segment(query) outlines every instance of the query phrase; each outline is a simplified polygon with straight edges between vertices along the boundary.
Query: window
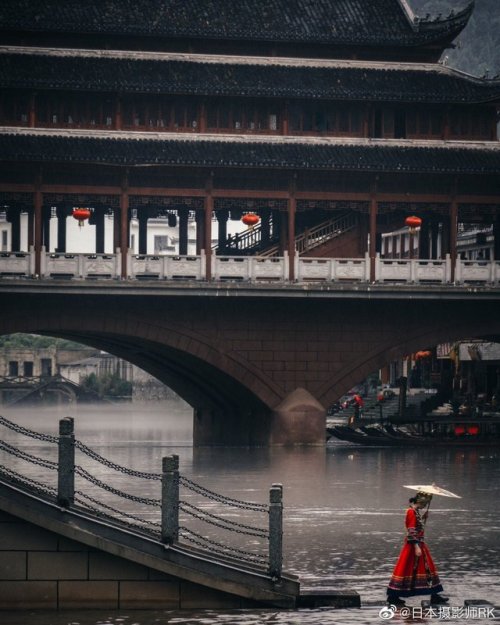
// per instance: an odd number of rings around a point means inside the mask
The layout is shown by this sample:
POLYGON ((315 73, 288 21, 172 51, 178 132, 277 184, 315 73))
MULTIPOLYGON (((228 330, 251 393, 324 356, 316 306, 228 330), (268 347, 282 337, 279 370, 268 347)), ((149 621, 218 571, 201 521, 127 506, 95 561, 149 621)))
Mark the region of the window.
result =
POLYGON ((23 364, 23 371, 24 377, 33 377, 33 362, 31 361, 25 361, 23 364))
POLYGON ((52 360, 49 358, 42 358, 41 361, 41 375, 44 376, 51 376, 52 374, 52 360))
POLYGON ((169 239, 168 235, 154 235, 154 254, 160 254, 168 252, 175 252, 175 246, 169 243, 169 239))
POLYGON ((8 231, 6 230, 2 230, 1 233, 1 251, 7 251, 8 247, 8 231))
POLYGON ((18 362, 16 361, 9 361, 9 376, 12 377, 17 377, 19 373, 19 369, 18 362))

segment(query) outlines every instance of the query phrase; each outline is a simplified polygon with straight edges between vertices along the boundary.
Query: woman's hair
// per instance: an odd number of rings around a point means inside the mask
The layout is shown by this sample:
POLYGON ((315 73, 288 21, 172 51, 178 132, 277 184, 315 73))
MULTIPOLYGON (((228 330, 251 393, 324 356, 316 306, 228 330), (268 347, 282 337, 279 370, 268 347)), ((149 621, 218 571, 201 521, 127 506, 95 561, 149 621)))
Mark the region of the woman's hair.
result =
POLYGON ((417 497, 412 497, 409 499, 409 503, 412 504, 416 503, 417 501, 417 497))

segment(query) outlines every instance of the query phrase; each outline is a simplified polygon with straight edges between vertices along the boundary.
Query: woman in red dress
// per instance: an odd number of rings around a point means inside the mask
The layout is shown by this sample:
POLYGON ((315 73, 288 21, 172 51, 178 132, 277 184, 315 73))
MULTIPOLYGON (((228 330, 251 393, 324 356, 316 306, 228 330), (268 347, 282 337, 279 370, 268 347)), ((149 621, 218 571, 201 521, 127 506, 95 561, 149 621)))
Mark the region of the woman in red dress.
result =
POLYGON ((421 511, 430 501, 433 496, 425 493, 418 493, 415 497, 409 499, 410 506, 407 511, 405 520, 406 532, 404 544, 387 589, 388 603, 398 606, 406 605, 400 597, 408 597, 412 596, 430 594, 432 604, 445 603, 448 599, 439 595, 443 589, 435 566, 428 548, 424 541, 424 524, 428 513, 422 514, 421 511))

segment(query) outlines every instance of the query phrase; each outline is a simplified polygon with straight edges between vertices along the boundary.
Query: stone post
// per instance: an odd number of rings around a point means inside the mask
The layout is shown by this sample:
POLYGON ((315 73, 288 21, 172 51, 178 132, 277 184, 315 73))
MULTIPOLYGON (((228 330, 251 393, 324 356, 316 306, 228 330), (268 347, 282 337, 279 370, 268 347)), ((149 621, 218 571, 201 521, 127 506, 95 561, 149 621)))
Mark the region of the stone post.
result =
POLYGON ((269 523, 269 567, 268 572, 271 577, 276 578, 280 578, 282 569, 282 555, 283 515, 283 507, 282 502, 283 488, 281 484, 273 484, 270 490, 269 523))
POLYGON ((179 458, 176 454, 162 458, 162 492, 161 515, 161 541, 166 544, 171 544, 178 540, 179 522, 179 458))
POLYGON ((403 376, 399 378, 398 383, 400 391, 399 396, 399 402, 398 407, 399 413, 399 417, 404 417, 406 412, 406 407, 407 385, 407 377, 403 376))
POLYGON ((59 421, 58 465, 58 491, 57 500, 59 505, 68 509, 74 501, 74 479, 75 457, 74 434, 74 421, 72 417, 67 417, 59 421))

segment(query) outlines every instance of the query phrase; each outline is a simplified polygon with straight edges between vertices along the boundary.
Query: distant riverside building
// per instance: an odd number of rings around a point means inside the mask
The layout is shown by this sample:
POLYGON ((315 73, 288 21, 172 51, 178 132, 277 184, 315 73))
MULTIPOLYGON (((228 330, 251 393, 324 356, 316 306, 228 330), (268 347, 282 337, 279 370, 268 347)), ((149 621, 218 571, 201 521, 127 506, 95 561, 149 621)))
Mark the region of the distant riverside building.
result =
POLYGON ((93 236, 86 251, 99 254, 121 250, 122 276, 127 276, 127 254, 205 254, 209 279, 212 255, 288 255, 293 280, 296 256, 370 258, 372 280, 385 233, 397 232, 409 214, 421 216, 418 257, 428 259, 450 257, 453 273, 457 256, 459 226, 492 229, 492 257, 500 260, 500 152, 497 134, 500 80, 474 78, 437 62, 468 22, 474 3, 447 15, 418 17, 405 0, 265 2, 212 0, 181 5, 170 0, 152 0, 145 5, 127 0, 72 2, 3 0, 0 10, 0 198, 7 223, 0 227, 3 252, 34 248, 37 275, 43 250, 67 253, 81 250, 82 235, 71 218, 74 207, 88 207, 91 217, 81 230, 93 236), (261 219, 252 234, 234 234, 230 227, 251 211, 261 219))

